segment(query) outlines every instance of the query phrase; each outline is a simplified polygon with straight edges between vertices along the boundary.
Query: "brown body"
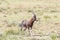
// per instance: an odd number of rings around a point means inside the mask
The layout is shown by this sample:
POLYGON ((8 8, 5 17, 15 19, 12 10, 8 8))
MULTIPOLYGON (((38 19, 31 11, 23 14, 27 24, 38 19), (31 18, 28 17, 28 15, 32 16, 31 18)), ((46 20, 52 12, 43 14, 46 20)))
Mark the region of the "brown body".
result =
POLYGON ((27 20, 22 20, 21 25, 20 23, 21 31, 24 27, 25 28, 24 31, 28 28, 29 29, 27 30, 32 29, 33 25, 36 20, 36 16, 33 11, 33 17, 31 19, 27 20))

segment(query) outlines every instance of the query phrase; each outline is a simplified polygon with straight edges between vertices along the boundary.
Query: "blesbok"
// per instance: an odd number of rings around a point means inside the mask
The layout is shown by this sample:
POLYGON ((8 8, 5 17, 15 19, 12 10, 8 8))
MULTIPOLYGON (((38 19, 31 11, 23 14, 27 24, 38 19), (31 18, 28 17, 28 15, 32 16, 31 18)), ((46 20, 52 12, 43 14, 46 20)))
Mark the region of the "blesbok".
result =
POLYGON ((26 29, 31 30, 32 30, 33 25, 35 21, 37 21, 36 15, 34 11, 32 12, 33 16, 32 15, 31 19, 27 20, 22 20, 21 25, 20 23, 21 31, 22 31, 23 27, 25 32, 26 29))

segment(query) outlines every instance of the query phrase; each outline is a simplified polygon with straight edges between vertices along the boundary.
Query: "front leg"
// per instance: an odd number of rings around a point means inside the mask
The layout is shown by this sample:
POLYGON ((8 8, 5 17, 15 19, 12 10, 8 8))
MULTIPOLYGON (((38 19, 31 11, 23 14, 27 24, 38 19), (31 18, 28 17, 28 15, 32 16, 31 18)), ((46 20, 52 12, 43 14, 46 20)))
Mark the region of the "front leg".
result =
POLYGON ((30 36, 32 36, 32 28, 30 27, 28 27, 28 31, 30 36))

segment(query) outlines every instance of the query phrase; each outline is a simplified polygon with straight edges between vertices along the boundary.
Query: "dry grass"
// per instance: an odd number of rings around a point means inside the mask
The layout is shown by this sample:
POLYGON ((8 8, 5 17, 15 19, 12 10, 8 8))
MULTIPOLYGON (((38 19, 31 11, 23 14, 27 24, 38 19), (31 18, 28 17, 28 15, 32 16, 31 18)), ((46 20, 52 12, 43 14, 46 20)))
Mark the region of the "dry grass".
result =
MULTIPOLYGON (((24 31, 26 32, 20 31, 20 29, 18 25, 21 21, 21 20, 26 19, 30 19, 32 17, 32 13, 29 11, 34 10, 36 11, 37 18, 39 21, 34 23, 33 29, 32 30, 32 34, 38 34, 43 35, 55 33, 57 35, 59 35, 60 33, 60 7, 59 3, 60 5, 60 0, 3 0, 5 1, 0 0, 0 39, 3 40, 20 40, 20 38, 18 38, 14 36, 10 38, 9 39, 10 36, 8 35, 19 35, 20 36, 28 34, 28 31, 27 33, 28 30, 24 31)), ((45 39, 44 38, 40 39, 27 39, 29 38, 25 39, 21 37, 21 39, 22 40, 51 40, 49 38, 45 39)), ((59 40, 58 38, 57 40, 59 40)))

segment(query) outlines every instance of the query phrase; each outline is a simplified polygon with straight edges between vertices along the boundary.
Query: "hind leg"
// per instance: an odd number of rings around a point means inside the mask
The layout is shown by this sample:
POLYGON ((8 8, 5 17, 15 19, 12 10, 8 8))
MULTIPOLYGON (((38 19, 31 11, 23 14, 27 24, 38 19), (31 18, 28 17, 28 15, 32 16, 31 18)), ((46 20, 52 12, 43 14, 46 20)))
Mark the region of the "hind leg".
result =
POLYGON ((23 31, 26 31, 27 27, 26 28, 25 26, 23 31))
POLYGON ((21 26, 21 32, 23 28, 21 26))

